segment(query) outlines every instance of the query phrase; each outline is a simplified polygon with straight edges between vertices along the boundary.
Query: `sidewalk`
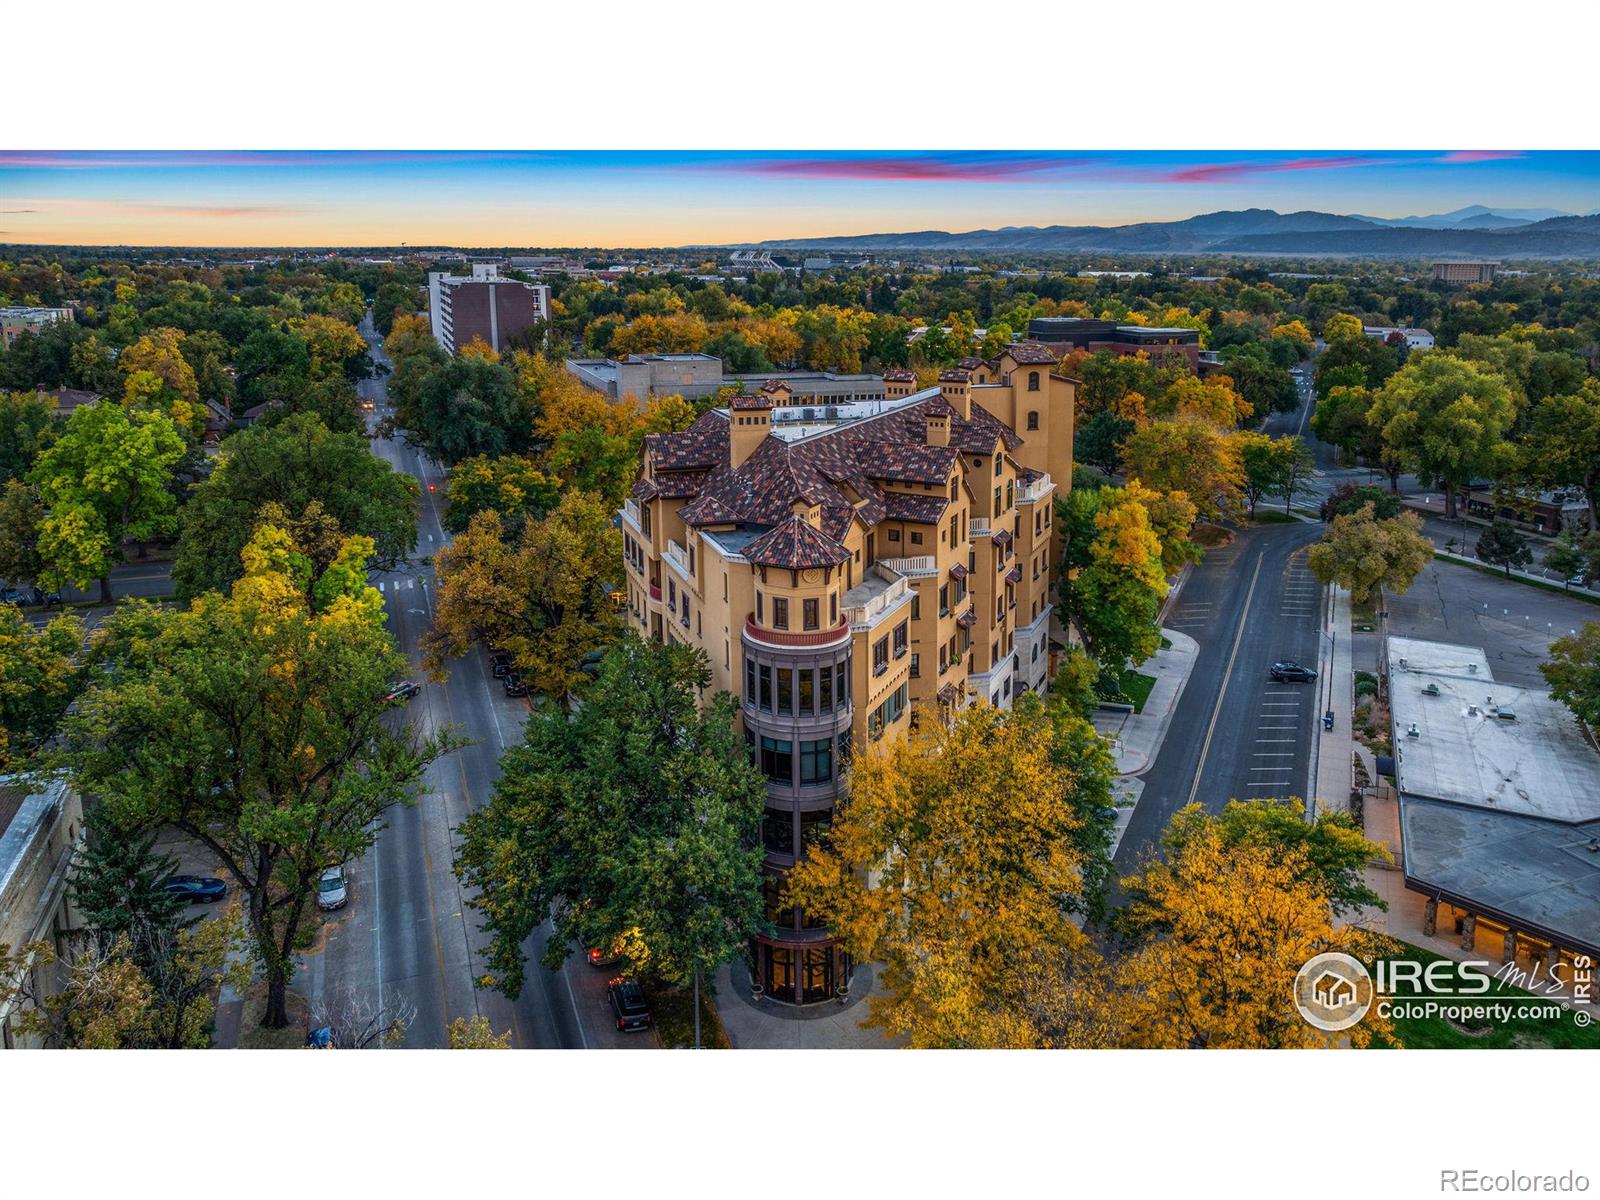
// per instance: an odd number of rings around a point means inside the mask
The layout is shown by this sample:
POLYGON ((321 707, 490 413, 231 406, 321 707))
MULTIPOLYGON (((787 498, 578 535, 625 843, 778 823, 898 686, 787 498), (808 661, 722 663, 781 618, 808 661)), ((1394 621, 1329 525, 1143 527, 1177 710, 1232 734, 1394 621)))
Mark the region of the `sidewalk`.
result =
POLYGON ((1312 819, 1320 812, 1348 812, 1352 782, 1354 675, 1350 593, 1345 588, 1333 587, 1325 607, 1319 647, 1319 709, 1311 772, 1307 818, 1312 819), (1322 714, 1331 711, 1334 717, 1331 730, 1324 726, 1322 714))
POLYGON ((1115 855, 1142 793, 1143 781, 1140 777, 1152 764, 1158 755, 1186 683, 1193 670, 1199 647, 1193 637, 1165 627, 1160 632, 1171 645, 1160 649, 1135 669, 1154 676, 1156 681, 1141 713, 1100 709, 1093 714, 1094 728, 1110 741, 1119 776, 1114 781, 1117 822, 1109 853, 1115 855))

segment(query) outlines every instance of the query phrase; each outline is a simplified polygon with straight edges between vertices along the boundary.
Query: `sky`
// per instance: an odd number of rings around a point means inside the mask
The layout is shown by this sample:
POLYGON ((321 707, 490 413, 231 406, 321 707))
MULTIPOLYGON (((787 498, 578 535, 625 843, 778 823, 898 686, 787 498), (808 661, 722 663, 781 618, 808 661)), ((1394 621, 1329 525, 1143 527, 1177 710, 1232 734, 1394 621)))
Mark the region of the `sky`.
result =
POLYGON ((1474 204, 1587 213, 1600 209, 1600 151, 1129 151, 1123 152, 943 151, 682 151, 0 151, 0 242, 85 245, 650 247, 937 229, 952 231, 1022 225, 1110 225, 1180 219, 1203 212, 1254 207, 1393 217, 1444 212, 1474 204))

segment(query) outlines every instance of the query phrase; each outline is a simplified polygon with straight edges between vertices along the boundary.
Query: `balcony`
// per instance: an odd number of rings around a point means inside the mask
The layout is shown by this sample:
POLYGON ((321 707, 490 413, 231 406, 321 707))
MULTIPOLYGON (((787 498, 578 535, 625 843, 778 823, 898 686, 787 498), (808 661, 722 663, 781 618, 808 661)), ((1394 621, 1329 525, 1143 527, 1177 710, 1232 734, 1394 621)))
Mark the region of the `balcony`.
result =
POLYGON ((881 564, 907 578, 922 578, 933 577, 937 575, 936 557, 932 555, 910 557, 890 558, 878 560, 881 564))
POLYGON ((668 566, 678 573, 680 577, 690 584, 694 582, 693 575, 689 566, 688 554, 684 547, 673 540, 669 540, 666 546, 664 558, 668 566))
POLYGON ((1055 486, 1053 480, 1049 474, 1045 473, 1031 483, 1018 487, 1015 499, 1018 504, 1024 504, 1035 503, 1044 499, 1053 491, 1055 486))
POLYGON ((752 615, 746 618, 744 633, 749 639, 771 646, 784 648, 819 647, 830 645, 849 638, 850 624, 844 620, 831 629, 802 631, 773 630, 759 626, 752 615))
POLYGON ((642 528, 639 505, 633 499, 625 499, 621 515, 639 537, 645 538, 642 528))
POLYGON ((649 596, 651 600, 659 603, 662 599, 662 592, 658 583, 651 583, 648 587, 649 596))
POLYGON ((974 541, 990 536, 990 522, 988 518, 973 518, 970 523, 969 530, 970 539, 974 541))
POLYGON ((912 591, 903 574, 881 561, 871 567, 860 582, 846 593, 843 599, 846 620, 854 631, 870 630, 911 602, 912 591))

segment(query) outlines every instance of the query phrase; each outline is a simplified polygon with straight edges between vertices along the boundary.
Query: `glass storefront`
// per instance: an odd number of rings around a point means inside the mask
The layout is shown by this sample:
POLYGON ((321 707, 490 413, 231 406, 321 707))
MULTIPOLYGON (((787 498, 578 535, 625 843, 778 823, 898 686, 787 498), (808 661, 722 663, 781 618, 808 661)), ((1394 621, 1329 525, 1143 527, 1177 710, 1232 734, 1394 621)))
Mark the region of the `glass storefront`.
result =
POLYGON ((848 978, 853 965, 851 958, 837 944, 817 945, 778 945, 760 941, 752 944, 754 977, 761 982, 766 998, 785 1004, 796 1005, 816 1004, 835 999, 838 993, 838 984, 848 978))

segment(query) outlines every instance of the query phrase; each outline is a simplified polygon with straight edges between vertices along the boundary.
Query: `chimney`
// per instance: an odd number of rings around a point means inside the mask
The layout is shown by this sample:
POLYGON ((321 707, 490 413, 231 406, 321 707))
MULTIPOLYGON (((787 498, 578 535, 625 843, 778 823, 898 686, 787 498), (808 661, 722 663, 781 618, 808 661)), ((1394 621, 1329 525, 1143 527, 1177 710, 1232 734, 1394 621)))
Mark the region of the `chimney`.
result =
POLYGON ((800 517, 814 528, 821 528, 821 513, 820 506, 812 504, 802 496, 797 496, 791 501, 790 508, 792 514, 800 517))
POLYGON ((949 415, 947 411, 941 410, 936 412, 931 410, 926 413, 925 424, 926 435, 925 439, 927 446, 949 446, 949 415))
POLYGON ((914 372, 901 368, 884 371, 883 378, 886 399, 896 399, 911 395, 916 389, 916 378, 914 372))
POLYGON ((963 420, 970 420, 970 373, 964 370, 953 369, 940 372, 939 381, 941 395, 963 420))
POLYGON ((729 417, 731 426, 729 437, 730 468, 737 469, 757 450, 770 431, 772 402, 768 396, 737 396, 730 403, 729 417))

